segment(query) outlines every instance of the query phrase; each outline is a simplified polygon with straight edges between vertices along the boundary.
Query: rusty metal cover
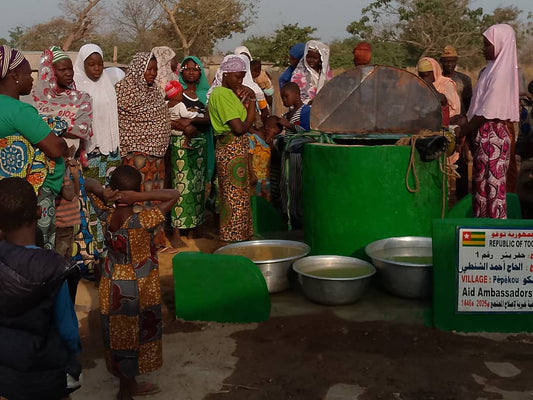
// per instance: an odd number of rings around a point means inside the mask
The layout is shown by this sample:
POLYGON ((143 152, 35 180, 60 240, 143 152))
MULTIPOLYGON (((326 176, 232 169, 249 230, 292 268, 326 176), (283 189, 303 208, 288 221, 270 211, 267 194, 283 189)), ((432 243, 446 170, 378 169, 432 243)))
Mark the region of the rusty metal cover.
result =
POLYGON ((441 127, 442 118, 440 101, 431 88, 419 77, 405 70, 393 67, 383 66, 360 67, 344 72, 327 83, 317 95, 313 101, 311 109, 310 122, 311 129, 329 133, 345 134, 384 133, 413 133, 423 129, 438 131, 441 127))

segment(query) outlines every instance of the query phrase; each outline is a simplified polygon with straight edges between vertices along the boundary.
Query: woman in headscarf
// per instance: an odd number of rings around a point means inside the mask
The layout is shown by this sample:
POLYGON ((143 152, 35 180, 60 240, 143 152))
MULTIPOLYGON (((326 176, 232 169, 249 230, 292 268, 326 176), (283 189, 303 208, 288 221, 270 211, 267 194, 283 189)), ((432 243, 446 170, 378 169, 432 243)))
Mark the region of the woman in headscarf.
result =
POLYGON ((0 48, 0 179, 10 177, 22 177, 30 182, 37 194, 46 181, 47 188, 53 186, 57 183, 54 176, 48 172, 57 169, 60 175, 65 168, 62 156, 66 154, 67 150, 66 141, 54 134, 49 125, 43 120, 34 107, 19 100, 20 96, 29 95, 32 89, 33 81, 31 68, 29 63, 19 51, 3 44, 0 48), (57 168, 52 160, 57 160, 57 168))
POLYGON ((468 114, 468 123, 456 129, 459 136, 466 136, 469 143, 473 158, 473 207, 474 217, 507 219, 506 202, 506 175, 509 163, 510 143, 510 136, 507 122, 519 122, 519 104, 518 71, 515 32, 511 26, 506 24, 498 24, 490 27, 483 33, 484 46, 483 51, 487 64, 475 87, 468 114))
MULTIPOLYGON (((88 94, 77 90, 74 81, 74 74, 72 62, 68 55, 55 45, 44 51, 40 58, 38 80, 32 92, 32 100, 40 115, 56 128, 58 124, 66 123, 66 130, 64 137, 69 147, 74 147, 82 159, 82 165, 85 159, 85 145, 92 135, 92 100, 88 94)), ((54 249, 55 237, 55 198, 60 192, 63 180, 64 166, 63 160, 63 168, 59 171, 54 170, 53 177, 54 184, 49 186, 44 185, 39 196, 39 203, 45 214, 46 218, 41 218, 39 225, 45 240, 45 247, 50 246, 54 249)))
POLYGON ((93 112, 92 129, 93 135, 86 143, 86 150, 88 161, 88 166, 84 168, 84 175, 99 180, 102 185, 106 184, 106 179, 115 167, 120 165, 118 119, 116 95, 114 87, 104 72, 103 53, 100 47, 94 44, 86 44, 80 48, 79 52, 74 65, 74 78, 77 89, 87 93, 92 97, 93 112))
MULTIPOLYGON (((116 89, 119 121, 120 152, 124 164, 132 166, 138 170, 142 176, 141 190, 146 191, 164 188, 165 176, 165 166, 164 157, 170 142, 171 131, 170 114, 164 99, 155 82, 158 71, 156 59, 152 53, 142 52, 135 55, 129 65, 125 78, 115 85, 116 89)), ((156 230, 154 242, 157 246, 162 247, 167 243, 162 226, 156 230)))
POLYGON ((260 113, 256 116, 261 118, 261 120, 257 119, 255 124, 257 129, 262 126, 262 122, 269 114, 268 103, 265 95, 263 91, 255 81, 252 75, 250 63, 252 59, 251 54, 247 47, 243 46, 239 46, 234 50, 234 54, 242 58, 246 65, 246 72, 245 76, 243 80, 243 85, 248 87, 254 91, 257 104, 257 110, 260 113))
POLYGON ((206 182, 210 182, 214 168, 214 152, 213 137, 209 117, 206 111, 207 93, 209 86, 201 61, 197 57, 189 56, 182 60, 179 76, 179 80, 184 89, 182 101, 187 109, 196 111, 199 116, 193 119, 182 118, 177 121, 177 128, 171 137, 171 176, 172 187, 177 188, 183 186, 182 197, 179 204, 175 204, 171 211, 171 225, 174 231, 171 243, 173 247, 181 246, 180 231, 184 234, 192 234, 191 230, 201 225, 204 221, 206 182), (182 132, 189 127, 194 128, 195 133, 200 130, 201 134, 191 138, 188 146, 184 146, 186 138, 182 132))
MULTIPOLYGON (((86 142, 85 147, 87 158, 87 164, 83 169, 83 176, 96 179, 103 185, 107 184, 111 172, 122 163, 119 152, 119 143, 118 120, 116 93, 114 87, 109 79, 103 72, 104 68, 103 53, 100 47, 94 44, 86 44, 80 48, 78 55, 74 64, 74 78, 77 89, 87 93, 92 97, 93 113, 92 128, 93 136, 86 142)), ((96 248, 101 258, 104 250, 104 239, 101 225, 94 210, 91 206, 88 211, 90 228, 96 239, 96 248)))
POLYGON ((447 100, 450 118, 461 114, 461 102, 458 93, 456 83, 450 78, 446 77, 442 75, 442 70, 440 64, 434 59, 429 57, 425 57, 420 60, 426 60, 431 64, 434 78, 433 85, 437 91, 445 96, 447 100))
POLYGON ((310 104, 316 95, 324 85, 328 81, 333 77, 329 65, 329 55, 330 51, 329 46, 319 41, 311 40, 306 43, 304 55, 298 64, 290 80, 297 83, 300 88, 301 96, 302 101, 306 104, 310 104))
POLYGON ((249 188, 250 184, 248 171, 249 141, 246 135, 253 123, 255 116, 255 92, 242 84, 246 73, 246 64, 241 56, 229 55, 224 58, 220 66, 221 84, 213 89, 209 99, 209 114, 214 133, 217 138, 216 147, 216 162, 220 193, 220 240, 229 242, 248 240, 253 234, 249 188))
POLYGON ((116 84, 119 125, 120 151, 124 164, 131 165, 140 171, 143 179, 142 184, 142 191, 163 188, 165 170, 163 158, 170 142, 171 129, 169 112, 163 97, 155 83, 155 79, 158 72, 156 58, 150 53, 137 53, 133 58, 128 68, 125 78, 116 84))

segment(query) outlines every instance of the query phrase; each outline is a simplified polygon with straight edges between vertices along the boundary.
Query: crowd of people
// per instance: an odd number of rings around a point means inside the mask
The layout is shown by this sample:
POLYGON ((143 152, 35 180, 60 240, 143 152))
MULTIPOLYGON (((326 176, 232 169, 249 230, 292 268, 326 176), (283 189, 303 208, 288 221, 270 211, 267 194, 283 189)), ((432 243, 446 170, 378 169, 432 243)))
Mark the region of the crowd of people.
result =
MULTIPOLYGON (((118 400, 159 391, 156 384, 136 381, 137 376, 161 367, 161 305, 157 252, 164 247, 182 247, 185 239, 197 235, 209 209, 217 218, 221 242, 245 241, 253 237, 251 196, 261 196, 288 214, 293 226, 303 227, 303 201, 301 197, 302 152, 284 152, 284 137, 297 136, 309 131, 313 100, 332 77, 329 65, 330 48, 322 42, 311 40, 289 48, 289 66, 279 77, 278 88, 284 106, 289 110, 283 115, 273 115, 272 105, 275 83, 244 45, 223 59, 211 85, 199 58, 189 56, 178 62, 175 52, 166 46, 135 54, 125 73, 116 69, 104 69, 104 54, 97 44, 82 45, 74 62, 56 45, 44 50, 34 86, 31 67, 21 52, 4 45, 0 47, 0 225, 0 333, 14 338, 12 343, 0 342, 0 395, 8 399, 28 399, 38 392, 43 399, 67 398, 69 391, 79 387, 80 369, 75 360, 80 351, 74 308, 77 285, 81 275, 98 280, 106 362, 110 372, 119 378, 118 400), (28 260, 36 260, 34 273, 28 270, 28 260), (20 101, 23 95, 30 95, 31 104, 20 101)), ((451 45, 444 48, 439 62, 426 56, 418 61, 417 72, 441 101, 444 126, 454 126, 458 144, 455 160, 464 173, 470 150, 473 158, 473 208, 475 217, 506 218, 506 185, 513 138, 510 126, 519 120, 519 82, 514 29, 501 23, 483 33, 486 66, 473 89, 470 77, 455 70, 459 55, 451 45)), ((363 41, 354 48, 354 68, 371 66, 371 46, 363 41)), ((468 194, 468 173, 457 184, 457 196, 468 194)), ((520 151, 533 155, 531 137, 521 141, 520 151)))

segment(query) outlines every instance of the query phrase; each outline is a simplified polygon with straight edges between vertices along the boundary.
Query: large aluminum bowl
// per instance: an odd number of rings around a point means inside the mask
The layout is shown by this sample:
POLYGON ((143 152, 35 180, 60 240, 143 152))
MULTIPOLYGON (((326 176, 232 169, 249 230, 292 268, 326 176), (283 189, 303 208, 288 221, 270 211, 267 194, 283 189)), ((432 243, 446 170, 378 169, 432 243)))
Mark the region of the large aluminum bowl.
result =
POLYGON ((378 271, 378 277, 382 285, 391 293, 402 297, 411 298, 425 298, 431 296, 433 283, 432 280, 432 239, 427 237, 404 236, 406 237, 395 237, 379 240, 371 243, 365 247, 366 254, 372 259, 372 262, 378 271))
POLYGON ((274 293, 289 289, 289 279, 288 274, 291 266, 294 261, 307 255, 310 251, 310 247, 306 244, 298 241, 280 240, 254 240, 230 244, 217 249, 213 254, 238 255, 243 256, 252 260, 258 267, 262 273, 265 279, 269 293, 274 293))
POLYGON ((320 255, 305 257, 300 259, 295 262, 292 267, 294 271, 298 274, 298 280, 306 297, 315 302, 328 305, 334 305, 349 304, 357 301, 364 293, 371 278, 376 272, 376 270, 373 265, 365 261, 350 257, 330 255, 320 255))

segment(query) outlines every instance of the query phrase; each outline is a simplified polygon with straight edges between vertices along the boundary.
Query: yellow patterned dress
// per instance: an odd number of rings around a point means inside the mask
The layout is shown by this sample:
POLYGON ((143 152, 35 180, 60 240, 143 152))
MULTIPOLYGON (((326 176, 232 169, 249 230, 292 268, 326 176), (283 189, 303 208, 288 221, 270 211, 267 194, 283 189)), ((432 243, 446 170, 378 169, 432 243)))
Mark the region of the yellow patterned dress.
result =
POLYGON ((153 229, 165 220, 165 216, 158 207, 146 209, 129 217, 120 229, 110 233, 108 226, 115 208, 106 207, 98 198, 92 196, 93 203, 99 217, 104 224, 105 242, 108 250, 99 287, 101 320, 104 343, 106 364, 109 371, 118 377, 132 377, 158 369, 162 364, 162 341, 161 302, 158 262, 153 240, 153 229))

